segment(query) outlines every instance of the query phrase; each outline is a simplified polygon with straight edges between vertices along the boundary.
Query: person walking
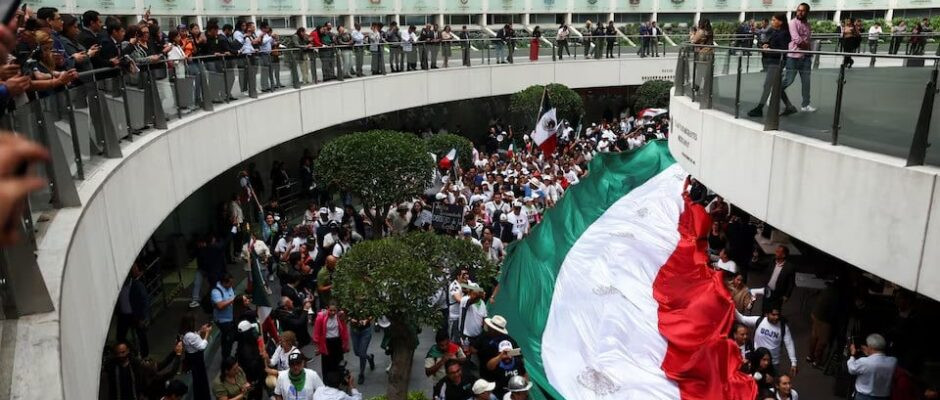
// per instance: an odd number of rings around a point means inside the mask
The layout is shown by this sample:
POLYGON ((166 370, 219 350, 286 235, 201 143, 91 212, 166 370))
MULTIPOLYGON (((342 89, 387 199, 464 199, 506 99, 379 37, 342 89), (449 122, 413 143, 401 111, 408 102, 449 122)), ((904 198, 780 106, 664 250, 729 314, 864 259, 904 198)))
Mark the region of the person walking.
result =
POLYGON ((375 368, 374 354, 368 353, 373 334, 373 323, 372 319, 367 317, 362 319, 352 318, 349 319, 350 331, 350 337, 352 344, 354 354, 359 358, 359 373, 357 383, 361 385, 365 382, 365 376, 364 374, 367 362, 373 372, 375 368))
POLYGON ((532 37, 530 41, 530 53, 529 57, 531 62, 538 61, 539 55, 539 51, 540 41, 542 34, 539 26, 536 26, 532 32, 532 37))
POLYGON ((591 53, 592 42, 591 37, 594 31, 592 23, 589 19, 585 24, 585 29, 582 35, 581 39, 581 43, 583 47, 583 54, 585 59, 588 59, 591 53))
POLYGON ((299 352, 290 353, 288 359, 289 368, 278 373, 274 390, 274 399, 279 400, 313 400, 315 392, 320 388, 324 386, 324 383, 316 372, 311 369, 305 367, 306 358, 299 352))
POLYGON ((563 54, 567 54, 570 58, 571 55, 569 47, 568 39, 570 34, 569 28, 566 24, 562 24, 558 30, 556 35, 556 39, 558 50, 558 59, 561 60, 563 59, 563 54))
POLYGON ((346 317, 344 312, 339 311, 335 302, 331 302, 328 308, 320 311, 316 317, 314 325, 314 342, 318 351, 321 356, 321 362, 323 375, 325 376, 331 371, 337 370, 340 366, 343 360, 345 353, 349 351, 350 339, 349 330, 347 326, 346 317))
MULTIPOLYGON (((757 105, 747 113, 749 117, 763 117, 763 108, 771 93, 776 75, 775 71, 782 68, 781 61, 781 53, 769 52, 762 52, 762 53, 762 62, 766 71, 763 91, 757 105)), ((779 50, 785 50, 789 47, 790 39, 789 29, 785 13, 777 13, 772 18, 771 23, 771 27, 768 31, 768 42, 762 45, 762 49, 779 50)), ((785 105, 784 109, 793 108, 785 92, 781 90, 780 96, 785 105)))
MULTIPOLYGON (((795 80, 798 72, 801 80, 802 100, 800 111, 805 112, 814 112, 818 110, 810 104, 811 89, 812 55, 800 53, 788 53, 786 57, 786 73, 782 85, 782 90, 786 90, 795 80)), ((800 50, 804 51, 811 50, 812 40, 812 30, 807 20, 811 7, 806 3, 800 3, 793 18, 788 25, 791 39, 788 50, 800 50)), ((797 111, 795 107, 787 107, 781 115, 790 115, 797 111)))

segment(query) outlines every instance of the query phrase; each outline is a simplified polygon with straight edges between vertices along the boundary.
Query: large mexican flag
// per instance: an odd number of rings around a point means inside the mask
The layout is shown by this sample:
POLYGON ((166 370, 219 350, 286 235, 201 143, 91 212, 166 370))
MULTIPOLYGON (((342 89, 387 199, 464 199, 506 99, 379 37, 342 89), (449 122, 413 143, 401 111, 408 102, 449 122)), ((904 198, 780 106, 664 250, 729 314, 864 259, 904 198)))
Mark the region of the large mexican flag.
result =
POLYGON ((739 349, 726 337, 734 319, 733 305, 719 274, 707 268, 704 240, 711 222, 703 208, 690 202, 683 194, 686 174, 671 156, 664 141, 655 141, 631 152, 600 154, 590 162, 588 176, 567 192, 564 198, 524 240, 511 246, 502 270, 494 312, 507 318, 510 335, 520 343, 531 378, 539 390, 533 396, 560 399, 667 399, 752 400, 757 394, 753 379, 737 371, 741 361, 739 349))

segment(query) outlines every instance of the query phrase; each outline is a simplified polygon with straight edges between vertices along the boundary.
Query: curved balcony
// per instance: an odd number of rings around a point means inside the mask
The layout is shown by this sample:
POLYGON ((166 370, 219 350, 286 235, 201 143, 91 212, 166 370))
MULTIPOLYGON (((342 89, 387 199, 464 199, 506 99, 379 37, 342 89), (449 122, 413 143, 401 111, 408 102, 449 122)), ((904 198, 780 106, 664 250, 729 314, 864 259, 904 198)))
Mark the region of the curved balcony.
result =
MULTIPOLYGON (((556 62, 544 54, 540 63, 517 58, 515 64, 486 63, 489 53, 472 50, 472 67, 460 66, 460 49, 455 48, 450 67, 319 83, 325 52, 287 51, 280 55, 279 75, 266 60, 208 58, 173 64, 167 73, 163 66, 145 66, 135 78, 115 71, 93 71, 82 76, 86 84, 38 101, 16 113, 9 125, 50 146, 54 159, 42 171, 55 184, 30 199, 32 210, 25 233, 38 233, 26 246, 4 252, 7 266, 22 262, 4 296, 8 318, 3 335, 13 381, 11 399, 28 398, 40 392, 68 399, 96 398, 101 359, 112 311, 122 282, 139 250, 164 218, 185 198, 214 177, 250 157, 276 145, 334 125, 392 111, 451 101, 510 94, 531 85, 558 82, 574 88, 637 85, 648 79, 672 79, 675 58, 621 58, 556 62), (248 77, 244 96, 235 77, 248 77), (36 260, 31 259, 29 245, 35 243, 36 260), (309 82, 302 68, 310 68, 309 82), (286 88, 276 88, 277 78, 286 88)), ((341 64, 342 58, 329 59, 341 64)))
MULTIPOLYGON (((793 236, 869 272, 935 299, 940 298, 940 274, 937 261, 937 247, 928 244, 940 242, 940 189, 937 184, 940 173, 940 149, 928 145, 940 138, 935 101, 939 57, 809 51, 801 53, 813 59, 808 94, 815 111, 781 116, 784 111, 779 89, 787 72, 773 66, 761 73, 760 51, 716 46, 689 46, 680 52, 671 109, 673 128, 668 145, 680 164, 708 187, 756 217, 793 236), (755 108, 766 83, 770 88, 769 106, 763 108, 763 116, 747 115, 755 108), (854 58, 854 67, 848 67, 846 55, 854 58)), ((796 107, 801 106, 803 88, 798 75, 787 94, 796 107)), ((788 57, 784 52, 772 52, 768 57, 788 57)))

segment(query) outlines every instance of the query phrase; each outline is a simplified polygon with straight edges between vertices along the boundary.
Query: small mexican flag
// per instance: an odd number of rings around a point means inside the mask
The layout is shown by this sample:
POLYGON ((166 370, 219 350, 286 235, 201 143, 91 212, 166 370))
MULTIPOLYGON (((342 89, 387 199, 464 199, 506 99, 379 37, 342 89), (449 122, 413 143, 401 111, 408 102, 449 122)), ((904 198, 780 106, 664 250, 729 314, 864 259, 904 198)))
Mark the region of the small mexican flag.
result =
POLYGON ((734 307, 720 274, 708 268, 703 238, 710 227, 710 218, 701 206, 693 204, 684 193, 687 175, 671 156, 664 141, 655 141, 630 152, 597 154, 589 166, 590 174, 568 190, 562 200, 548 212, 527 238, 510 246, 501 272, 499 293, 492 312, 506 317, 510 335, 518 342, 526 359, 526 368, 539 391, 533 391, 533 397, 557 399, 732 400, 751 400, 757 395, 754 379, 737 371, 742 362, 738 347, 726 337, 734 319, 734 307))

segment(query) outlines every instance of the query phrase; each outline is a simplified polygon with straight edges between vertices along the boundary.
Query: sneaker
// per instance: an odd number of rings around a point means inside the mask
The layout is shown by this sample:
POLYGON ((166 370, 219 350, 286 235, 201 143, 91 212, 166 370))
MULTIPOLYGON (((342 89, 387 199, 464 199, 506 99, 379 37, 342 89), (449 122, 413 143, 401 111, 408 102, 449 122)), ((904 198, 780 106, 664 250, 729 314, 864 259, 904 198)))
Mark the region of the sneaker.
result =
POLYGON ((798 111, 795 107, 791 106, 787 106, 781 114, 781 116, 785 116, 789 115, 794 114, 798 111))
POLYGON ((763 115, 762 108, 758 107, 748 111, 747 115, 750 117, 762 117, 763 115))
POLYGON ((799 109, 803 112, 813 112, 817 111, 817 108, 816 108, 811 105, 806 105, 808 106, 804 106, 799 109))
POLYGON ((192 309, 199 308, 200 306, 200 302, 195 300, 194 300, 189 303, 189 308, 192 309))

